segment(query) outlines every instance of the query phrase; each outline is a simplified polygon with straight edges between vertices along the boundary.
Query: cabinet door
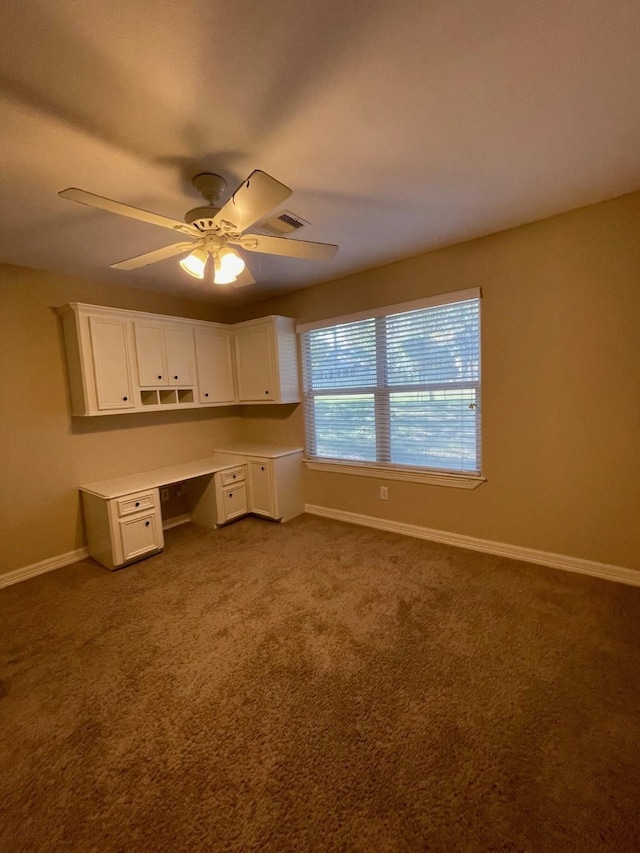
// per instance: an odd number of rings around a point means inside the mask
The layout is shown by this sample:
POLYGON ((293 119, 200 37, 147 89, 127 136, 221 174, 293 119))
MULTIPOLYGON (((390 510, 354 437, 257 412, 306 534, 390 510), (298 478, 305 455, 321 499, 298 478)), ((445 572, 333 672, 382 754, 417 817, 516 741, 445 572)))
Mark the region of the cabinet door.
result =
POLYGON ((249 493, 249 499, 250 511, 271 518, 278 518, 278 509, 276 503, 273 475, 273 469, 271 460, 262 460, 248 461, 249 493))
POLYGON ((161 549, 164 544, 161 526, 158 519, 158 513, 154 511, 148 514, 134 516, 119 522, 123 557, 124 562, 130 561, 161 549))
POLYGON ((168 382, 164 351, 163 329, 161 325, 141 322, 135 322, 134 327, 139 385, 144 386, 166 386, 168 382))
POLYGON ((91 341, 91 351, 95 381, 97 406, 99 410, 129 409, 134 407, 129 369, 129 357, 127 341, 127 324, 125 320, 114 318, 90 317, 89 321, 91 341))
POLYGON ((224 521, 228 521, 234 518, 242 516, 247 513, 247 506, 246 483, 240 483, 227 488, 222 493, 222 512, 224 521))
POLYGON ((195 345, 199 398, 200 403, 231 402, 235 401, 231 348, 231 337, 230 333, 222 329, 197 328, 195 332, 195 345))
POLYGON ((235 336, 237 376, 238 382, 238 396, 240 401, 259 401, 277 400, 276 368, 273 349, 273 330, 271 325, 264 324, 237 329, 235 336))
POLYGON ((174 328, 166 327, 164 330, 169 384, 175 386, 192 386, 194 382, 194 354, 193 329, 188 327, 182 328, 174 328))

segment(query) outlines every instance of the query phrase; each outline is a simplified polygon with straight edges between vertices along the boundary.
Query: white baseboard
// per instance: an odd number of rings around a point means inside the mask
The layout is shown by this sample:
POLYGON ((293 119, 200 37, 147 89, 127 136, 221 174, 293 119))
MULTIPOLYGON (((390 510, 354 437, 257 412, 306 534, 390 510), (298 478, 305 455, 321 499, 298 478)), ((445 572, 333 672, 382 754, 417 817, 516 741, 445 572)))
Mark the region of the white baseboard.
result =
POLYGON ((4 574, 0 574, 0 588, 5 587, 64 566, 80 561, 88 556, 88 548, 81 548, 21 568, 4 574))
POLYGON ((507 544, 428 528, 416 525, 392 521, 371 516, 308 504, 304 507, 307 513, 400 534, 428 540, 559 569, 593 576, 635 586, 640 586, 640 571, 514 545, 507 544))

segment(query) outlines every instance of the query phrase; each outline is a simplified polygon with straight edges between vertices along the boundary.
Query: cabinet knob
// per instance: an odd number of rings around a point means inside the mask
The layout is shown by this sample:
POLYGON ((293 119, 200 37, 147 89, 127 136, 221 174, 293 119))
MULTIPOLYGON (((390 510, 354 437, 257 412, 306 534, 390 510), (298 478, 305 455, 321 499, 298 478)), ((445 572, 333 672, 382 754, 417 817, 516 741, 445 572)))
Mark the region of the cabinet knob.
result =
POLYGON ((269 391, 267 390, 265 390, 265 394, 268 395, 269 393, 269 391))
POLYGON ((123 401, 127 401, 128 399, 128 397, 127 396, 123 396, 123 401))
POLYGON ((261 466, 261 471, 264 471, 265 470, 264 466, 261 466))
POLYGON ((136 501, 135 504, 136 507, 140 506, 140 502, 138 501, 136 501))
POLYGON ((150 521, 146 521, 145 524, 146 527, 150 526, 150 521))
POLYGON ((210 396, 209 395, 209 393, 207 392, 203 395, 206 397, 210 396))
POLYGON ((177 380, 179 378, 178 375, 175 375, 174 378, 175 379, 177 380))
POLYGON ((158 375, 157 379, 158 378, 160 380, 162 379, 162 375, 158 375))
POLYGON ((233 493, 229 493, 228 497, 231 499, 233 497, 233 493))

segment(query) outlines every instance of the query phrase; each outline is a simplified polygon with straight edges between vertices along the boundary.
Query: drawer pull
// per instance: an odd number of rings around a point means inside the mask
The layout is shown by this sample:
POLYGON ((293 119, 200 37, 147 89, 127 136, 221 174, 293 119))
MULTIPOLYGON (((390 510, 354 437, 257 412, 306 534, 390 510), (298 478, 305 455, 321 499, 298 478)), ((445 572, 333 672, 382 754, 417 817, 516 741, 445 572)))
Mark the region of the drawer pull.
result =
POLYGON ((264 471, 265 470, 264 466, 261 466, 261 471, 264 471))
POLYGON ((127 396, 123 396, 123 401, 127 401, 128 399, 128 397, 127 396))
POLYGON ((207 392, 203 395, 206 397, 210 396, 209 395, 209 393, 207 392))
POLYGON ((146 521, 145 524, 146 527, 150 526, 150 521, 146 521))
POLYGON ((138 501, 136 501, 135 504, 136 507, 140 506, 140 502, 138 501))
POLYGON ((178 375, 175 375, 174 378, 175 379, 177 380, 179 378, 178 375))

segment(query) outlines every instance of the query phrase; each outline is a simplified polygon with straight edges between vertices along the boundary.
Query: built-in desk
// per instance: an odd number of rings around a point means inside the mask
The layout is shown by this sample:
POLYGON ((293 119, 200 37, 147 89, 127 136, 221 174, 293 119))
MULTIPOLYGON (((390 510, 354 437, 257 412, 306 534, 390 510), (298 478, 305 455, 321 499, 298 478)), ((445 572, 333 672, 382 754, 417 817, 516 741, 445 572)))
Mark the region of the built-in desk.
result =
POLYGON ((236 445, 215 452, 214 456, 195 461, 87 484, 80 487, 90 556, 111 570, 152 555, 165 547, 161 513, 160 488, 177 483, 187 483, 188 519, 209 528, 216 528, 251 512, 276 521, 286 521, 304 511, 301 481, 302 448, 278 447, 268 445, 236 445))

